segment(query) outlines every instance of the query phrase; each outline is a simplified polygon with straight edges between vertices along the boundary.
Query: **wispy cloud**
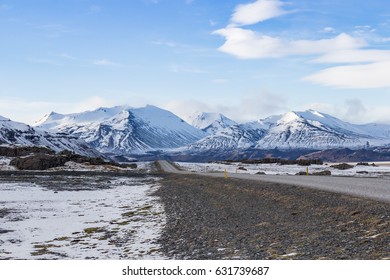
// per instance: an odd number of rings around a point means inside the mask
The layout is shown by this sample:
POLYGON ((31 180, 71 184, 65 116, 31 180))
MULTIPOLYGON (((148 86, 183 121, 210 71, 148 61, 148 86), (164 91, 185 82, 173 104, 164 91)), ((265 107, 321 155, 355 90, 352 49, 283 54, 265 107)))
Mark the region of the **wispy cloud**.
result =
POLYGON ((73 32, 72 31, 62 24, 28 24, 44 32, 50 37, 55 38, 59 37, 64 34, 69 33, 73 32))
POLYGON ((160 46, 164 46, 172 48, 188 48, 189 46, 185 44, 178 43, 173 41, 152 41, 149 43, 160 46))
POLYGON ((242 96, 239 103, 235 105, 227 105, 215 104, 208 102, 208 103, 195 100, 176 100, 165 104, 161 104, 161 106, 173 112, 186 120, 189 116, 195 112, 219 112, 236 121, 241 122, 254 121, 270 115, 284 113, 289 110, 286 104, 286 99, 277 94, 265 91, 242 96))
POLYGON ((61 64, 56 61, 48 59, 34 58, 28 58, 27 60, 30 62, 38 64, 44 64, 56 66, 61 66, 61 64))
POLYGON ((335 28, 331 27, 326 27, 324 28, 323 28, 322 32, 325 33, 329 33, 333 34, 337 33, 335 28))
POLYGON ((313 82, 321 85, 335 87, 335 88, 358 89, 366 89, 390 87, 390 60, 386 61, 378 62, 368 64, 364 64, 332 67, 322 70, 314 74, 304 78, 303 80, 313 82))
POLYGON ((66 53, 62 53, 58 55, 60 56, 59 57, 70 60, 76 60, 76 58, 71 55, 70 55, 66 53))
POLYGON ((242 59, 276 58, 294 55, 306 55, 321 54, 333 51, 348 49, 355 49, 364 46, 365 42, 362 40, 354 38, 344 33, 330 39, 312 40, 288 40, 281 38, 260 34, 251 30, 239 28, 225 28, 214 31, 213 33, 225 37, 226 41, 219 49, 221 51, 235 56, 242 59))
POLYGON ((175 73, 186 73, 201 74, 205 74, 209 73, 209 71, 195 67, 191 66, 184 66, 176 64, 172 64, 169 68, 169 71, 175 73))
POLYGON ((144 3, 149 4, 157 4, 161 1, 159 0, 143 0, 144 3))
POLYGON ((209 20, 209 25, 212 26, 212 27, 217 25, 217 22, 213 20, 209 20))
POLYGON ((269 19, 281 16, 290 12, 284 9, 285 3, 279 0, 258 0, 254 2, 247 4, 238 5, 235 10, 231 18, 231 27, 250 25, 265 21, 269 19))
POLYGON ((97 14, 101 12, 102 11, 102 7, 97 5, 91 5, 88 9, 88 14, 97 14))
POLYGON ((99 66, 106 66, 117 67, 121 65, 118 63, 113 62, 107 59, 98 59, 100 60, 95 60, 91 63, 94 65, 99 66))
POLYGON ((390 111, 390 106, 386 104, 380 105, 367 105, 361 100, 357 98, 351 98, 353 99, 340 100, 337 104, 323 103, 313 103, 305 104, 298 110, 302 110, 313 109, 322 112, 326 113, 339 118, 343 120, 358 124, 366 124, 371 122, 380 123, 390 123, 390 117, 388 113, 386 113, 390 111))
POLYGON ((210 50, 203 47, 199 47, 182 43, 168 40, 157 40, 155 41, 150 41, 150 43, 154 45, 159 46, 170 48, 179 53, 187 53, 185 52, 194 53, 202 53, 210 51, 210 50))

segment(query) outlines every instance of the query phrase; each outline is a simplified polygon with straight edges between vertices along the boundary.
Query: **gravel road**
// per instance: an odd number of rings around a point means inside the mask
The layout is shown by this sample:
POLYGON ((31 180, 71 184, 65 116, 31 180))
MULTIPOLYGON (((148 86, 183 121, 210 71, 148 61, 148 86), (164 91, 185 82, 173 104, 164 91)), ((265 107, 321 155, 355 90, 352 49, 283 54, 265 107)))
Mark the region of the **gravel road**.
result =
MULTIPOLYGON (((333 176, 295 176, 273 175, 260 175, 240 174, 230 173, 227 175, 231 178, 235 178, 260 181, 265 182, 279 183, 316 189, 362 197, 385 202, 390 203, 390 179, 374 178, 339 177, 333 176)), ((166 172, 180 174, 194 174, 191 172, 187 172, 178 170, 167 161, 159 161, 161 168, 166 172)), ((197 173, 201 175, 220 178, 226 176, 222 173, 197 173)))

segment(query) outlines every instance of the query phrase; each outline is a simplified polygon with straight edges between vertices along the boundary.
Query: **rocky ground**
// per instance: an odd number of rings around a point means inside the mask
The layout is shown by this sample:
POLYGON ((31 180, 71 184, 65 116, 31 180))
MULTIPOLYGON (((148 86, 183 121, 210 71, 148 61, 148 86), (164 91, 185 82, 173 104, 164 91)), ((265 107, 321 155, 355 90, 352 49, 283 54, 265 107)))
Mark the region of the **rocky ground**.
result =
POLYGON ((343 195, 271 183, 263 183, 233 179, 210 178, 193 175, 167 175, 161 182, 163 186, 156 192, 164 205, 167 217, 167 223, 159 241, 163 251, 169 258, 182 259, 348 259, 390 259, 390 204, 361 199, 343 195))

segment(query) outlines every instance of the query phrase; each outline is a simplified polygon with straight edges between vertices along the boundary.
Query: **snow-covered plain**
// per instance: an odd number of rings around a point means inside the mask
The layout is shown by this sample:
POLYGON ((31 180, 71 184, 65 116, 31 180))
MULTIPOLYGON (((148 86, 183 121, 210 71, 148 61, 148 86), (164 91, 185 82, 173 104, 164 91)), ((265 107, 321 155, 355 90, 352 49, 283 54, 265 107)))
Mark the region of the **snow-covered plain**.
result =
MULTIPOLYGON (((306 166, 292 165, 268 164, 259 164, 229 163, 187 163, 181 162, 177 163, 182 169, 195 172, 224 172, 225 170, 229 173, 242 173, 255 174, 259 172, 263 172, 268 175, 295 175, 300 172, 306 172, 306 166)), ((340 170, 330 167, 335 163, 327 163, 323 165, 312 165, 308 167, 309 173, 321 172, 327 170, 331 171, 331 174, 335 176, 344 176, 367 177, 377 177, 390 176, 390 165, 376 163, 377 166, 368 166, 356 165, 356 163, 350 163, 355 166, 351 169, 345 170, 340 170)))
POLYGON ((77 190, 73 190, 73 185, 63 188, 25 181, 12 182, 8 180, 1 179, 0 184, 0 259, 164 259, 156 242, 165 223, 165 215, 162 206, 156 197, 149 195, 158 188, 158 179, 151 177, 140 178, 118 177, 106 177, 99 178, 93 177, 63 178, 69 182, 77 180, 82 181, 77 190), (104 186, 98 184, 99 180, 105 182, 104 186))

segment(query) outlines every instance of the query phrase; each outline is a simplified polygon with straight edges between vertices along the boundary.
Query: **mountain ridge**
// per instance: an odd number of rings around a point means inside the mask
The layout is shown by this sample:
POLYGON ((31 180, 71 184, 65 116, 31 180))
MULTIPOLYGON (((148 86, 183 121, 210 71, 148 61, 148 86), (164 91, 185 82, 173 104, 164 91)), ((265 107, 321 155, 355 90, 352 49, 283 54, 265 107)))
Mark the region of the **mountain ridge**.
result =
POLYGON ((78 138, 62 134, 53 133, 34 128, 24 123, 16 122, 4 117, 0 116, 0 145, 8 145, 31 146, 46 147, 56 152, 60 152, 65 150, 69 150, 81 155, 90 156, 100 156, 100 153, 93 149, 86 143, 78 138))
MULTIPOLYGON (((33 134, 38 130, 42 134, 67 136, 74 139, 80 139, 100 152, 111 155, 120 156, 148 154, 183 155, 196 155, 239 154, 242 150, 244 155, 256 154, 256 150, 262 151, 279 149, 284 150, 308 150, 312 151, 344 148, 355 149, 366 149, 370 147, 378 147, 390 144, 390 125, 373 123, 365 124, 352 124, 341 120, 330 115, 313 110, 301 111, 291 111, 284 114, 271 116, 257 121, 239 124, 219 113, 197 113, 192 121, 197 127, 192 126, 171 112, 152 105, 136 108, 125 105, 108 108, 104 107, 89 111, 71 114, 61 114, 53 112, 45 116, 32 127, 23 124, 22 130, 33 134)), ((21 123, 15 123, 15 130, 20 130, 21 123)), ((0 116, 1 121, 5 123, 10 120, 0 116)))
POLYGON ((168 149, 181 147, 196 141, 206 136, 206 133, 191 126, 177 116, 170 112, 148 104, 147 106, 139 108, 134 108, 127 106, 119 106, 111 108, 99 108, 95 110, 74 114, 62 115, 62 118, 49 118, 37 124, 37 127, 53 131, 65 133, 79 137, 100 151, 106 153, 126 154, 133 153, 143 153, 150 150, 168 149))

